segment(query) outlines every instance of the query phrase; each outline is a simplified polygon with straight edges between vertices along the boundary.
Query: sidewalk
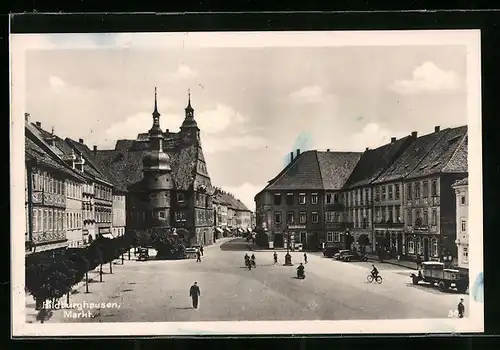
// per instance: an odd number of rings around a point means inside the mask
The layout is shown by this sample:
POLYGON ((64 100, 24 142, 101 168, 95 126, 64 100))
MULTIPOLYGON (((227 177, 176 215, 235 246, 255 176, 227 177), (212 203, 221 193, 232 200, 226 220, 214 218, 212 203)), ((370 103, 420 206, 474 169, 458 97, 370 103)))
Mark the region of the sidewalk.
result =
MULTIPOLYGON (((384 263, 393 265, 407 268, 417 270, 417 264, 414 262, 407 261, 395 259, 385 259, 381 262, 384 263)), ((378 255, 370 254, 366 254, 369 260, 374 261, 381 263, 379 260, 378 255)))

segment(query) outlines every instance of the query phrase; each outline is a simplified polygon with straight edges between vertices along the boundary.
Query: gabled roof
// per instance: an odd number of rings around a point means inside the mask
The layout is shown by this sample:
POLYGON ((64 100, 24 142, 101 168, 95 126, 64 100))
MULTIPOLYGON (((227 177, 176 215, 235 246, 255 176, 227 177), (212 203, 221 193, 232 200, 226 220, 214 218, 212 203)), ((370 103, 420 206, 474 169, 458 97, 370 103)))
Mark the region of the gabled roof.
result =
POLYGON ((77 150, 77 152, 81 153, 86 161, 85 171, 97 179, 110 184, 114 186, 118 185, 115 177, 104 167, 100 165, 95 158, 95 156, 91 150, 84 144, 75 141, 69 138, 66 138, 65 142, 72 147, 77 150))
POLYGON ((427 155, 428 153, 447 132, 447 129, 422 136, 413 141, 397 159, 385 170, 381 173, 379 177, 371 183, 381 183, 391 181, 400 180, 408 176, 420 163, 427 155))
POLYGON ((25 153, 26 159, 30 160, 34 160, 38 163, 51 168, 69 177, 80 180, 80 181, 84 181, 84 178, 82 177, 72 169, 65 165, 63 161, 54 156, 54 154, 50 154, 47 148, 50 146, 43 147, 40 143, 40 139, 36 135, 32 133, 33 130, 26 128, 25 137, 25 153))
POLYGON ((297 157, 276 177, 266 186, 265 190, 328 190, 340 190, 359 160, 361 153, 357 152, 332 152, 328 151, 324 152, 313 150, 304 152, 297 157))
POLYGON ((369 185, 373 181, 391 164, 412 141, 409 135, 405 137, 372 150, 370 149, 365 151, 362 155, 356 166, 344 186, 344 188, 352 188, 369 185))
POLYGON ((443 130, 443 135, 430 151, 426 155, 410 174, 407 175, 407 179, 416 178, 430 175, 442 172, 446 167, 448 171, 455 170, 451 172, 468 172, 466 155, 467 150, 462 145, 467 134, 467 126, 460 127, 443 130), (456 152, 461 148, 460 155, 456 152), (450 164, 449 164, 453 157, 455 160, 450 164), (464 152, 465 150, 465 161, 463 161, 464 152))
POLYGON ((461 186, 467 186, 468 184, 468 177, 467 177, 465 178, 464 178, 455 182, 452 186, 454 187, 461 186))
POLYGON ((339 190, 342 188, 360 159, 362 153, 358 152, 321 152, 317 151, 316 153, 319 165, 321 178, 323 179, 323 188, 326 190, 339 190))

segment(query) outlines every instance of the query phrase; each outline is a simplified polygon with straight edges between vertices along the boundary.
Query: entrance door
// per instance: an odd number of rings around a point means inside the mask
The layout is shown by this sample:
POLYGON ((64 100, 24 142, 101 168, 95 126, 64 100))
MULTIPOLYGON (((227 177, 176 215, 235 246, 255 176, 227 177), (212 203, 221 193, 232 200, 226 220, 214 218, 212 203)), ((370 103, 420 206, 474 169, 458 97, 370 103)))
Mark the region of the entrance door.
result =
POLYGON ((274 247, 284 248, 284 239, 283 234, 279 233, 275 234, 274 235, 274 247))
POLYGON ((424 260, 424 261, 428 261, 429 259, 429 242, 428 238, 424 238, 423 241, 424 260))
POLYGON ((300 235, 300 243, 304 244, 303 245, 307 244, 307 233, 305 232, 301 232, 300 235))
POLYGON ((403 249, 402 237, 402 233, 398 233, 397 236, 397 250, 398 254, 404 254, 403 249))

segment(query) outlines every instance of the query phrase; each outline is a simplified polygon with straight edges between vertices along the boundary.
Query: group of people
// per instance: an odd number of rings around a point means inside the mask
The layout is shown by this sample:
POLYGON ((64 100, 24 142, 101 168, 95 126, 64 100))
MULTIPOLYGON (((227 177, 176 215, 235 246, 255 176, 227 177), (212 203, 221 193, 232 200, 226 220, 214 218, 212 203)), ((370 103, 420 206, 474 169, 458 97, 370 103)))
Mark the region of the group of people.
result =
POLYGON ((253 253, 251 257, 250 258, 246 252, 244 259, 245 265, 246 266, 250 269, 249 270, 253 267, 256 267, 255 255, 253 253))
MULTIPOLYGON (((274 260, 274 264, 277 264, 278 262, 278 256, 277 252, 274 252, 273 255, 274 260)), ((304 258, 304 263, 307 264, 308 262, 307 253, 304 252, 303 256, 304 258)))

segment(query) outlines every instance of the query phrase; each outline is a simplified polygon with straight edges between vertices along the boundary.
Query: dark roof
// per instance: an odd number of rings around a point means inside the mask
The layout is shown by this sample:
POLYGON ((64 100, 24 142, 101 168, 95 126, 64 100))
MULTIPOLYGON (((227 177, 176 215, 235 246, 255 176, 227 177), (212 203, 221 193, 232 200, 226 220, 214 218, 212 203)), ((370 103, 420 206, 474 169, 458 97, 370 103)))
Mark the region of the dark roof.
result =
POLYGON ((442 137, 447 133, 448 129, 446 129, 441 131, 422 136, 413 141, 392 164, 384 171, 381 174, 378 178, 373 181, 373 183, 379 183, 403 179, 413 171, 442 137))
POLYGON ((323 182, 323 186, 325 190, 338 190, 342 188, 360 159, 362 153, 358 152, 321 152, 317 151, 316 153, 323 182))
POLYGON ((455 182, 453 185, 454 186, 461 186, 468 185, 468 177, 464 178, 455 182))
POLYGON ((110 173, 106 167, 101 165, 97 160, 93 152, 84 144, 75 141, 69 138, 66 138, 66 143, 77 150, 83 156, 86 161, 85 171, 95 178, 113 185, 115 186, 119 186, 117 179, 110 173))
POLYGON ((449 162, 445 165, 441 171, 443 173, 455 173, 468 172, 468 136, 466 135, 461 143, 457 148, 454 154, 451 158, 449 162))
POLYGON ((411 138, 408 136, 400 139, 372 150, 371 149, 364 152, 361 157, 346 183, 345 183, 344 188, 353 188, 368 185, 378 177, 396 158, 411 142, 411 138))
POLYGON ((250 212, 252 211, 248 209, 245 204, 231 194, 226 192, 224 192, 220 189, 217 189, 213 197, 213 202, 227 206, 227 207, 237 211, 246 211, 250 212))
MULTIPOLYGON (((126 189, 128 186, 138 182, 143 178, 142 165, 142 160, 149 150, 126 150, 98 150, 95 156, 101 166, 106 168, 118 182, 118 186, 122 189, 126 189)), ((195 178, 197 166, 197 146, 192 145, 175 150, 164 150, 170 157, 173 181, 176 189, 181 190, 189 190, 193 185, 195 178)))
POLYGON ((459 150, 467 134, 467 126, 460 127, 449 129, 445 129, 442 136, 434 146, 426 155, 411 173, 408 174, 407 178, 414 178, 426 176, 442 172, 446 167, 449 172, 468 172, 466 153, 466 147, 461 147, 465 152, 465 161, 462 160, 463 152, 457 154, 456 150, 459 150), (448 166, 452 158, 456 158, 449 167, 448 166))
POLYGON ((322 152, 313 150, 304 152, 297 157, 281 172, 279 176, 275 177, 265 189, 268 190, 291 190, 295 189, 312 190, 332 190, 341 189, 347 179, 359 160, 361 153, 357 152, 322 152))
POLYGON ((82 177, 62 162, 62 160, 58 159, 52 155, 45 149, 40 144, 39 139, 37 140, 36 136, 28 130, 26 130, 25 135, 25 155, 27 160, 35 160, 39 164, 49 167, 67 176, 83 181, 82 177))

